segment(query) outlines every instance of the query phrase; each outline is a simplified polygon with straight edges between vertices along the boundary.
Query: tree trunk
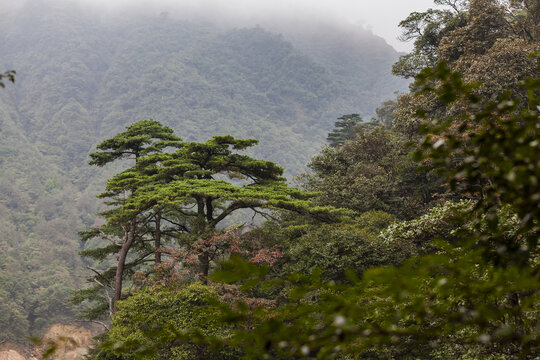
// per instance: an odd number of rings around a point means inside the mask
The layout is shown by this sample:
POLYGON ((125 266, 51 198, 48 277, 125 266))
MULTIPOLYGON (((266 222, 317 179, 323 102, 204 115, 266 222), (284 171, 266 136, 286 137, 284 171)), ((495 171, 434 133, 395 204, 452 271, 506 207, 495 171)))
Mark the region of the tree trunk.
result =
POLYGON ((120 298, 122 289, 123 275, 125 264, 128 252, 132 244, 135 237, 136 220, 132 219, 123 244, 119 255, 118 264, 115 277, 115 284, 114 295, 112 303, 113 307, 113 313, 117 312, 117 302, 120 298))
POLYGON ((206 285, 208 283, 209 267, 209 256, 206 252, 200 255, 199 254, 200 270, 200 279, 202 283, 206 285))
POLYGON ((156 225, 154 237, 155 249, 155 266, 159 265, 162 261, 161 256, 161 231, 160 227, 161 219, 161 214, 158 212, 156 215, 155 222, 156 220, 156 225))

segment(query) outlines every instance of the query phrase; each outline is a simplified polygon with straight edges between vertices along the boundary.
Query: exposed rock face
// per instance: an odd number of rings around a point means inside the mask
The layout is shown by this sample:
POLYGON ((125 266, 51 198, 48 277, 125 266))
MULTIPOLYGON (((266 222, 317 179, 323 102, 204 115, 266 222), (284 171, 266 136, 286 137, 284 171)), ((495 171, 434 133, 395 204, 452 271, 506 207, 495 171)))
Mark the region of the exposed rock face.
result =
POLYGON ((57 349, 53 358, 54 359, 69 360, 82 359, 83 356, 87 354, 87 348, 91 343, 93 338, 96 334, 87 329, 70 325, 54 324, 43 337, 44 343, 53 342, 57 345, 57 349))
POLYGON ((56 360, 75 360, 82 359, 86 355, 94 337, 99 332, 71 325, 54 324, 42 338, 44 345, 31 349, 25 348, 17 344, 7 343, 0 345, 0 360, 39 360, 43 351, 53 344, 56 346, 56 350, 51 359, 56 360))
POLYGON ((12 350, 9 350, 5 351, 0 351, 0 360, 28 360, 28 359, 17 352, 18 351, 12 350))

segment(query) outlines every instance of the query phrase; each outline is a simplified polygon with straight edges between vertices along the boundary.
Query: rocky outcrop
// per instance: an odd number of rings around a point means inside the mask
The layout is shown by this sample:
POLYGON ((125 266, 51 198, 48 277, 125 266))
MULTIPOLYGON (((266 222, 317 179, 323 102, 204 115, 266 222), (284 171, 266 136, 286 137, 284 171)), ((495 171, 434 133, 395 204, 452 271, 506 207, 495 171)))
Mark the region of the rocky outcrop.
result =
POLYGON ((58 324, 54 324, 42 338, 43 345, 29 349, 16 344, 6 343, 0 345, 0 360, 40 360, 42 352, 54 344, 55 349, 54 355, 49 358, 53 360, 76 360, 83 359, 88 352, 88 348, 92 343, 93 337, 99 333, 95 330, 90 330, 86 328, 70 325, 58 324))
POLYGON ((28 358, 24 356, 23 356, 18 352, 15 350, 7 350, 5 351, 0 351, 0 360, 30 360, 37 359, 33 357, 28 358))
POLYGON ((88 329, 71 325, 54 324, 47 332, 43 338, 45 344, 56 344, 56 350, 52 359, 65 360, 72 360, 81 359, 88 353, 88 348, 91 344, 92 340, 96 333, 88 329))

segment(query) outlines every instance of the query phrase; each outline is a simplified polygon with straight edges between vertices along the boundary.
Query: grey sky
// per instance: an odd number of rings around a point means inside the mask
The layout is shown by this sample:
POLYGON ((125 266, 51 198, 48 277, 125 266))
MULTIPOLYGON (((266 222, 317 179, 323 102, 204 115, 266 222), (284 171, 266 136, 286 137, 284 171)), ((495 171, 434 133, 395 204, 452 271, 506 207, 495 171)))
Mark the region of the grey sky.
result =
POLYGON ((93 0, 93 2, 102 2, 115 7, 124 6, 128 4, 157 3, 164 7, 169 7, 175 5, 185 6, 191 9, 196 8, 203 9, 214 8, 219 13, 231 13, 246 17, 257 17, 267 15, 291 15, 295 14, 316 17, 322 19, 327 17, 332 20, 343 21, 354 24, 359 24, 371 30, 376 34, 382 37, 391 45, 399 51, 409 51, 413 44, 400 42, 397 37, 400 33, 398 23, 413 11, 423 11, 433 6, 433 0, 156 0, 152 1, 144 0, 93 0))
MULTIPOLYGON (((232 17, 255 22, 262 17, 278 15, 293 18, 298 17, 318 19, 324 21, 334 21, 360 25, 371 30, 376 34, 382 37, 391 45, 399 51, 409 51, 413 44, 400 42, 397 37, 400 33, 398 23, 413 11, 423 11, 433 6, 433 0, 68 0, 71 1, 84 2, 93 6, 105 7, 111 10, 125 9, 127 7, 146 7, 153 12, 172 11, 195 15, 200 14, 209 15, 218 18, 232 17)), ((22 2, 24 0, 0 0, 0 8, 22 2)))

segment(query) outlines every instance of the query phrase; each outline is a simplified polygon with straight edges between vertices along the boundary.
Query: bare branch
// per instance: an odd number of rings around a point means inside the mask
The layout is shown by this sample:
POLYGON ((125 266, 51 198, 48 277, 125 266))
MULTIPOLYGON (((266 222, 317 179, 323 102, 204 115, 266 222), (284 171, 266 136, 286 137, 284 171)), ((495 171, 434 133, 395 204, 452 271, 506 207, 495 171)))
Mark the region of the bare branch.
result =
POLYGON ((121 246, 122 245, 118 243, 111 238, 104 232, 100 229, 98 229, 99 233, 100 233, 101 237, 102 238, 108 241, 117 246, 121 246))
POLYGON ((259 210, 257 208, 253 207, 249 208, 255 213, 253 217, 252 216, 252 221, 254 218, 256 214, 260 215, 267 220, 269 220, 278 221, 279 219, 269 214, 259 210))
POLYGON ((77 319, 74 321, 90 323, 95 323, 104 327, 107 332, 110 330, 110 327, 105 323, 101 321, 97 320, 87 320, 77 319))
POLYGON ((108 301, 109 307, 109 316, 112 322, 113 316, 113 299, 111 298, 109 293, 107 289, 105 288, 107 287, 95 278, 94 277, 94 282, 95 282, 103 288, 108 301))
POLYGON ((184 225, 173 221, 164 217, 162 217, 162 221, 163 220, 176 226, 181 228, 184 232, 188 233, 190 232, 188 228, 184 225))
MULTIPOLYGON (((99 270, 93 268, 89 266, 87 266, 87 269, 91 270, 93 272, 99 277, 104 280, 108 282, 108 279, 102 275, 99 271, 99 270)), ((102 286, 105 286, 101 284, 99 284, 102 286)), ((107 286, 111 288, 113 287, 109 286, 107 286)))

